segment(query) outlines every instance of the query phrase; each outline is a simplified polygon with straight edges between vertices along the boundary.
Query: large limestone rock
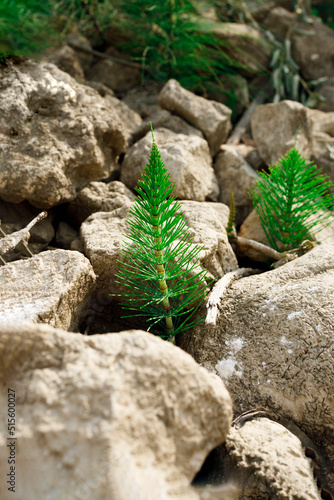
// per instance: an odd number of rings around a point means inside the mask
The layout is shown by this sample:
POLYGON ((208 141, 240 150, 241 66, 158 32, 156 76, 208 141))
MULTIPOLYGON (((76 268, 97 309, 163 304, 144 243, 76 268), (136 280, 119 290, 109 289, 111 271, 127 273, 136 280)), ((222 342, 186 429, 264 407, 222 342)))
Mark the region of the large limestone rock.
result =
POLYGON ((253 26, 241 23, 231 23, 225 22, 216 24, 212 30, 213 34, 225 42, 224 51, 234 60, 238 61, 241 66, 238 71, 247 76, 252 76, 258 72, 263 72, 269 66, 271 50, 270 44, 260 30, 253 26))
POLYGON ((79 60, 78 54, 73 48, 68 45, 64 45, 58 49, 47 58, 48 62, 54 64, 61 70, 67 73, 80 82, 84 83, 85 76, 84 71, 80 63, 80 58, 79 60))
MULTIPOLYGON (((128 232, 127 216, 126 207, 124 207, 109 213, 99 212, 92 215, 81 225, 81 236, 85 250, 85 255, 89 258, 98 277, 98 287, 100 291, 107 290, 111 293, 120 293, 122 290, 116 282, 115 277, 117 270, 117 260, 121 258, 120 254, 124 237, 128 232)), ((198 255, 201 265, 209 271, 209 276, 220 277, 227 272, 234 270, 238 267, 237 261, 226 235, 225 227, 216 211, 209 204, 190 201, 181 201, 181 210, 185 215, 194 244, 205 245, 198 255)))
POLYGON ((334 181, 334 112, 325 112, 314 109, 309 109, 308 112, 312 123, 313 135, 313 146, 311 158, 317 166, 322 168, 323 172, 329 176, 332 181, 334 181))
POLYGON ((93 89, 79 84, 71 77, 50 63, 41 63, 28 60, 15 64, 10 62, 0 68, 1 91, 0 96, 0 134, 1 138, 0 157, 0 195, 4 200, 17 203, 26 199, 34 206, 45 208, 72 200, 75 196, 77 191, 92 181, 108 177, 113 170, 117 158, 126 148, 126 137, 120 118, 111 106, 93 89))
MULTIPOLYGON (((25 324, 21 326, 0 327, 0 338, 0 459, 3 464, 7 464, 7 414, 8 386, 15 391, 17 410, 17 475, 15 498, 19 500, 89 499, 100 500, 145 500, 149 499, 194 500, 217 498, 209 496, 200 496, 190 483, 210 450, 224 441, 229 430, 232 417, 231 399, 221 380, 197 365, 191 357, 178 348, 143 331, 133 331, 87 337, 58 330, 46 325, 25 324)), ((3 500, 9 500, 13 496, 3 479, 0 483, 0 495, 3 500)))
POLYGON ((257 500, 261 498, 274 498, 278 500, 294 499, 303 500, 320 500, 321 496, 315 481, 310 461, 306 456, 300 440, 286 428, 278 423, 266 418, 261 418, 251 421, 247 421, 240 427, 235 426, 231 428, 225 443, 227 454, 225 458, 225 467, 229 470, 228 475, 232 476, 241 489, 241 494, 239 498, 250 500, 257 500))
MULTIPOLYGON (((323 77, 334 77, 334 65, 333 61, 334 55, 334 32, 330 27, 323 24, 319 17, 311 16, 312 24, 306 23, 297 17, 295 27, 291 32, 292 50, 292 57, 300 68, 302 76, 307 80, 314 80, 323 77)), ((264 22, 265 26, 270 29, 279 40, 283 41, 294 20, 296 14, 288 11, 281 7, 277 7, 271 10, 264 22)))
MULTIPOLYGON (((219 191, 218 184, 212 165, 212 160, 207 142, 202 138, 195 135, 190 135, 178 134, 164 128, 160 128, 154 131, 154 135, 163 161, 167 169, 171 176, 171 180, 175 187, 173 194, 180 199, 186 199, 198 201, 205 201, 207 198, 214 201, 217 200, 219 191)), ((128 187, 133 189, 137 184, 141 176, 148 161, 152 147, 152 136, 150 131, 145 137, 133 145, 126 154, 121 167, 121 171, 120 180, 128 187)))
POLYGON ((26 260, 21 260, 9 263, 0 268, 0 279, 1 283, 0 294, 0 327, 9 324, 20 324, 26 321, 33 321, 37 323, 47 323, 55 327, 76 331, 79 325, 79 321, 84 313, 94 289, 95 277, 92 267, 87 258, 77 252, 62 250, 55 250, 41 253, 26 260))
POLYGON ((79 225, 93 213, 98 212, 110 212, 124 206, 129 207, 134 200, 135 196, 122 182, 116 181, 112 181, 108 183, 98 182, 93 182, 79 192, 77 196, 69 205, 67 211, 68 215, 75 223, 79 225))
POLYGON ((101 59, 86 72, 86 76, 88 80, 97 81, 102 83, 116 92, 123 92, 134 87, 140 83, 140 68, 134 68, 130 66, 122 64, 112 60, 106 59, 101 59))
POLYGON ((231 111, 228 107, 221 103, 200 97, 185 89, 175 80, 171 79, 165 85, 161 91, 159 97, 159 103, 161 107, 180 116, 197 128, 202 131, 209 144, 211 153, 213 156, 218 152, 220 145, 226 141, 231 127, 231 111))
POLYGON ((220 201, 228 206, 230 202, 230 190, 233 189, 236 211, 236 223, 240 225, 252 210, 252 202, 249 193, 249 189, 253 187, 258 178, 257 174, 250 166, 238 151, 229 147, 223 146, 216 158, 214 164, 214 169, 219 183, 220 191, 220 201))
POLYGON ((178 116, 173 114, 166 110, 161 109, 160 106, 157 106, 157 110, 146 117, 143 121, 142 125, 137 128, 134 134, 135 141, 140 139, 146 135, 150 130, 150 125, 151 123, 154 130, 158 128, 165 128, 177 133, 188 135, 196 135, 203 138, 203 133, 198 129, 194 127, 178 116))
MULTIPOLYGON (((216 326, 198 327, 182 340, 181 347, 193 355, 198 362, 209 370, 220 375, 225 382, 234 402, 236 415, 261 406, 272 410, 292 420, 304 430, 319 447, 327 458, 329 466, 334 471, 334 436, 333 425, 334 401, 332 387, 334 383, 333 357, 334 313, 333 307, 334 293, 334 244, 322 244, 301 257, 275 270, 236 281, 227 291, 220 304, 220 314, 216 326)), ((334 476, 331 472, 330 480, 333 488, 334 476)))
POLYGON ((302 156, 307 157, 311 156, 312 146, 312 123, 308 113, 308 108, 297 102, 286 100, 278 103, 260 105, 256 109, 251 118, 251 128, 253 137, 258 147, 261 156, 268 165, 273 165, 290 149, 294 147, 297 132, 299 127, 301 127, 298 133, 296 147, 302 156))

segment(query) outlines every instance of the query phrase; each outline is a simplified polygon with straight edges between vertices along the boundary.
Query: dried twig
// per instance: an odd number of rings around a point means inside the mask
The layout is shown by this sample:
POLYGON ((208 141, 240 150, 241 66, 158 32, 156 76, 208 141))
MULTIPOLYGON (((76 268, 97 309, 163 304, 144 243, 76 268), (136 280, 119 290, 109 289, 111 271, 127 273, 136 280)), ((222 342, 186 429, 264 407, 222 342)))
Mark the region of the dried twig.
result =
MULTIPOLYGON (((4 236, 0 241, 0 254, 5 254, 12 250, 22 241, 26 241, 29 239, 30 235, 29 231, 34 225, 43 219, 47 216, 47 212, 43 211, 37 216, 24 228, 11 234, 4 236)), ((4 235, 3 231, 2 232, 4 235)))
POLYGON ((257 107, 261 104, 263 104, 266 98, 265 92, 260 92, 256 97, 242 116, 237 124, 234 128, 232 133, 226 142, 226 144, 235 145, 239 144, 241 138, 245 133, 247 129, 250 122, 251 117, 257 107))
POLYGON ((125 65, 133 67, 142 69, 143 68, 142 64, 132 61, 113 56, 108 55, 104 53, 91 49, 84 47, 79 46, 72 42, 67 41, 67 45, 68 45, 72 48, 78 51, 93 55, 99 58, 104 59, 108 59, 114 62, 125 65))
POLYGON ((207 302, 207 309, 206 324, 215 325, 218 315, 222 298, 226 292, 233 282, 243 277, 249 276, 261 272, 261 271, 255 269, 249 268, 241 268, 234 271, 228 273, 223 276, 214 286, 211 292, 207 302))

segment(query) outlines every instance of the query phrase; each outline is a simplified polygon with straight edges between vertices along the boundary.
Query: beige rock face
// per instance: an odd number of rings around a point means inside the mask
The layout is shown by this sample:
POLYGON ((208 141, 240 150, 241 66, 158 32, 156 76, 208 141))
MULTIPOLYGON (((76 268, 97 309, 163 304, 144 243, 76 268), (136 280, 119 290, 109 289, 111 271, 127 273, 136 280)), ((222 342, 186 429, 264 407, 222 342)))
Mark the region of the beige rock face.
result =
POLYGON ((159 97, 159 103, 161 107, 180 116, 203 132, 204 135, 209 144, 211 153, 213 156, 218 152, 220 145, 226 141, 231 127, 231 111, 228 107, 221 103, 200 97, 185 89, 175 80, 171 79, 165 85, 161 91, 159 97))
POLYGON ((334 110, 334 76, 332 76, 315 88, 315 91, 325 98, 325 101, 318 104, 316 105, 317 109, 327 112, 333 112, 334 110))
POLYGON ((278 423, 265 418, 246 422, 241 428, 232 427, 227 437, 225 446, 228 453, 229 468, 234 480, 241 487, 241 494, 239 498, 254 500, 261 498, 268 498, 280 500, 292 499, 307 500, 320 500, 320 493, 315 483, 310 461, 305 455, 301 442, 294 434, 278 423))
MULTIPOLYGON (((92 215, 81 225, 81 236, 85 250, 85 255, 89 258, 98 277, 98 284, 99 290, 109 290, 109 293, 121 293, 120 287, 115 281, 115 276, 117 272, 117 259, 124 259, 120 255, 124 235, 128 233, 128 226, 126 220, 127 215, 126 208, 124 207, 110 213, 100 212, 92 215)), ((202 266, 208 270, 209 276, 218 277, 238 267, 235 255, 227 239, 225 228, 218 214, 209 204, 189 201, 181 201, 181 210, 184 214, 187 221, 194 244, 204 245, 203 249, 198 256, 202 266)))
POLYGON ((228 147, 223 146, 220 152, 215 159, 214 168, 219 184, 220 190, 220 201, 228 206, 230 202, 230 190, 233 189, 236 209, 236 223, 242 223, 252 209, 252 202, 249 193, 249 189, 253 187, 258 177, 256 173, 250 166, 237 150, 232 149, 228 147))
POLYGON ((311 158, 317 166, 322 168, 323 173, 327 174, 333 182, 334 180, 334 112, 325 112, 314 109, 309 109, 308 113, 312 122, 313 134, 313 146, 311 158))
POLYGON ((169 111, 161 109, 158 105, 157 107, 157 111, 147 117, 143 121, 142 125, 137 128, 134 135, 136 140, 138 140, 145 136, 150 130, 150 123, 152 123, 153 129, 161 128, 165 128, 177 133, 188 135, 196 135, 203 138, 202 132, 198 129, 194 127, 178 116, 172 115, 169 111))
MULTIPOLYGON (((334 34, 332 29, 324 24, 318 17, 312 16, 312 24, 305 23, 297 18, 295 29, 291 32, 292 48, 292 56, 300 68, 303 77, 307 80, 314 80, 321 77, 330 77, 334 76, 334 66, 333 62, 334 52, 334 34)), ((284 8, 276 7, 269 14, 264 23, 274 34, 278 39, 283 40, 294 19, 294 13, 286 11, 284 8)))
POLYGON ((67 73, 79 81, 84 82, 84 72, 81 66, 79 58, 76 51, 68 45, 64 45, 48 57, 48 62, 54 64, 61 70, 67 73))
POLYGON ((98 212, 109 212, 124 206, 129 207, 135 196, 122 182, 116 181, 112 181, 109 183, 97 182, 93 182, 79 192, 76 198, 68 205, 68 215, 78 224, 80 224, 93 213, 98 212))
POLYGON ((86 79, 101 82, 116 92, 123 92, 132 88, 140 83, 140 69, 127 66, 123 64, 120 64, 112 60, 102 59, 92 66, 86 73, 86 79))
POLYGON ((1 138, 0 161, 0 195, 4 200, 17 203, 26 199, 34 206, 46 208, 68 201, 74 198, 78 189, 82 188, 91 181, 108 177, 112 171, 118 155, 126 149, 126 137, 121 121, 111 105, 106 102, 96 91, 78 83, 71 77, 50 63, 39 63, 28 60, 17 64, 9 63, 0 69, 0 77, 2 88, 0 99, 0 132, 1 138))
POLYGON ((300 154, 305 157, 310 157, 312 150, 312 124, 308 114, 308 109, 298 102, 286 100, 273 104, 265 104, 257 107, 251 118, 251 128, 253 137, 258 147, 262 159, 269 165, 273 165, 290 149, 294 147, 298 127, 301 126, 298 135, 296 146, 300 154))
POLYGON ((9 324, 20 324, 25 321, 33 321, 37 323, 45 323, 68 330, 76 331, 82 314, 85 309, 94 289, 95 275, 89 261, 81 253, 63 250, 55 250, 41 253, 26 260, 21 260, 9 263, 0 268, 0 279, 1 283, 0 296, 0 327, 9 324))
MULTIPOLYGON (((301 257, 275 270, 236 281, 228 290, 220 305, 220 314, 216 326, 195 329, 190 336, 185 337, 181 346, 201 364, 211 371, 220 375, 225 382, 234 402, 236 414, 261 406, 274 410, 281 415, 291 419, 305 431, 324 453, 332 470, 334 463, 334 442, 333 425, 334 401, 332 387, 334 383, 333 357, 334 313, 333 307, 334 293, 334 244, 322 244, 301 257)), ((333 487, 334 481, 333 474, 330 478, 333 487)))
POLYGON ((232 23, 223 22, 214 26, 213 33, 222 40, 229 42, 226 46, 226 53, 231 57, 244 66, 239 71, 247 76, 252 76, 256 73, 262 71, 268 67, 270 60, 271 48, 265 36, 255 27, 246 24, 232 23))
MULTIPOLYGON (((16 499, 21 500, 85 499, 104 500, 145 500, 149 499, 198 500, 202 498, 190 484, 209 451, 224 441, 229 430, 232 416, 231 399, 221 380, 197 365, 191 357, 178 348, 143 331, 133 331, 87 337, 58 330, 46 325, 27 324, 23 326, 1 327, 0 332, 0 356, 3 361, 0 367, 0 456, 3 463, 7 460, 7 412, 8 386, 14 390, 18 409, 16 437, 19 444, 16 499)), ((0 482, 0 493, 3 500, 11 499, 5 481, 0 482)))
POLYGON ((115 110, 118 114, 122 121, 124 128, 128 144, 131 144, 133 141, 133 136, 138 127, 140 127, 142 123, 142 119, 140 115, 133 110, 124 102, 120 100, 115 97, 107 95, 105 98, 115 110))
MULTIPOLYGON (((212 165, 212 160, 207 142, 200 137, 193 135, 176 134, 170 130, 159 128, 154 131, 154 135, 163 161, 167 169, 171 176, 171 180, 175 187, 173 194, 180 199, 187 199, 197 201, 203 201, 207 198, 216 202, 219 191, 217 180, 212 165)), ((121 166, 120 181, 130 188, 135 188, 145 167, 148 162, 152 146, 152 136, 150 131, 128 151, 121 166)))

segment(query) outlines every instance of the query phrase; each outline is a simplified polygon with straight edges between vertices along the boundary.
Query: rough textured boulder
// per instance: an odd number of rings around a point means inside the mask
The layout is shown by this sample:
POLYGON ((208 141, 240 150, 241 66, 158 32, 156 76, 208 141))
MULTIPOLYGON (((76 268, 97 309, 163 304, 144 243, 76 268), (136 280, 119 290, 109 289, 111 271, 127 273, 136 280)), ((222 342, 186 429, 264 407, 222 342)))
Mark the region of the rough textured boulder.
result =
POLYGON ((194 127, 178 116, 174 115, 168 111, 162 109, 158 105, 157 111, 151 114, 146 118, 143 121, 142 125, 137 128, 134 134, 135 141, 140 139, 146 135, 150 130, 150 123, 152 123, 153 129, 161 128, 165 128, 177 133, 188 135, 196 135, 203 138, 202 132, 198 129, 194 127))
POLYGON ((273 165, 290 149, 294 147, 296 136, 299 126, 301 126, 298 135, 296 146, 302 156, 307 157, 311 156, 312 146, 312 123, 308 113, 308 108, 297 102, 286 100, 273 104, 265 104, 257 107, 251 118, 251 127, 253 138, 256 143, 262 158, 268 165, 273 165))
POLYGON ((89 300, 94 290, 95 274, 87 258, 77 252, 62 250, 55 250, 41 253, 26 260, 21 260, 7 264, 0 268, 0 280, 2 285, 0 291, 0 325, 13 324, 19 324, 25 321, 33 321, 39 323, 47 323, 55 327, 76 331, 89 300))
POLYGON ((46 208, 74 199, 77 190, 82 188, 91 181, 108 177, 113 170, 117 158, 126 148, 126 137, 120 118, 111 106, 94 90, 77 82, 71 77, 50 63, 40 63, 28 60, 15 64, 11 62, 0 68, 0 135, 1 139, 0 158, 0 195, 4 200, 17 203, 26 199, 34 206, 46 208))
POLYGON ((334 112, 325 112, 314 109, 309 109, 308 113, 312 122, 313 136, 313 146, 311 158, 317 166, 322 168, 323 172, 326 173, 334 182, 334 139, 333 141, 334 133, 334 112))
POLYGON ((268 67, 270 60, 271 48, 266 38, 259 29, 250 25, 238 23, 229 23, 225 22, 215 25, 212 31, 218 38, 227 43, 224 48, 225 53, 229 55, 234 60, 238 61, 243 66, 238 70, 247 76, 252 76, 257 72, 261 72, 268 67))
MULTIPOLYGON (((154 135, 163 161, 167 169, 171 176, 171 180, 175 187, 173 194, 180 199, 186 199, 198 201, 204 201, 208 199, 215 201, 217 200, 219 191, 218 184, 212 165, 212 160, 207 142, 196 135, 190 135, 178 134, 163 128, 154 131, 154 135)), ((152 145, 152 136, 150 131, 145 137, 136 143, 128 151, 121 166, 121 171, 120 180, 127 186, 133 189, 137 184, 148 161, 152 145)))
MULTIPOLYGON (((234 402, 236 414, 261 406, 271 409, 295 422, 319 447, 327 458, 329 466, 334 471, 334 435, 333 424, 334 402, 332 387, 334 383, 333 355, 334 313, 333 307, 334 293, 334 244, 322 244, 301 257, 275 270, 236 281, 227 291, 220 305, 220 314, 217 325, 197 328, 182 340, 181 346, 210 371, 219 374, 225 382, 234 402)), ((333 488, 334 476, 332 472, 329 477, 333 488)))
POLYGON ((227 147, 223 146, 216 158, 214 164, 214 169, 219 183, 220 191, 220 201, 229 206, 230 198, 230 190, 233 189, 236 211, 236 223, 240 225, 252 210, 252 202, 249 193, 249 189, 253 188, 258 176, 238 151, 227 147))
POLYGON ((134 133, 137 129, 142 124, 142 120, 141 116, 128 106, 124 101, 120 100, 115 97, 107 95, 105 98, 106 100, 113 108, 118 114, 122 121, 125 131, 125 133, 128 144, 132 143, 134 139, 134 133))
POLYGON ((225 447, 228 454, 225 458, 225 468, 228 469, 227 476, 232 476, 234 481, 239 485, 241 492, 239 499, 256 500, 263 498, 282 500, 292 499, 305 500, 320 500, 320 493, 316 485, 310 461, 306 456, 300 440, 286 428, 278 423, 266 418, 262 418, 246 422, 240 428, 232 427, 227 437, 225 447))
POLYGON ((180 116, 203 132, 204 135, 209 144, 211 152, 213 156, 218 152, 220 145, 226 141, 231 127, 231 110, 225 105, 215 101, 211 101, 196 95, 185 89, 175 80, 171 79, 165 85, 161 91, 159 97, 159 103, 161 107, 180 116))
POLYGON ((334 76, 332 76, 315 88, 315 91, 325 98, 325 101, 317 104, 317 109, 327 112, 333 112, 334 110, 334 76))
MULTIPOLYGON (((298 65, 305 80, 314 80, 321 77, 329 77, 334 76, 334 66, 333 62, 334 54, 334 32, 330 27, 323 24, 320 18, 312 16, 312 24, 307 23, 297 18, 295 28, 291 33, 292 49, 292 57, 298 65)), ((294 20, 296 14, 288 11, 281 7, 275 7, 269 14, 264 22, 265 26, 270 29, 279 40, 283 41, 294 20)))
POLYGON ((53 53, 47 58, 48 62, 54 64, 61 70, 67 73, 80 82, 84 83, 85 75, 79 59, 78 54, 73 48, 67 45, 64 45, 53 53))
POLYGON ((108 183, 98 182, 93 182, 79 192, 76 198, 69 204, 67 212, 69 216, 76 224, 80 224, 92 214, 96 212, 110 212, 124 206, 129 207, 135 197, 133 193, 121 182, 117 181, 113 181, 108 183))
POLYGON ((123 92, 134 87, 140 83, 140 69, 129 66, 107 59, 101 59, 86 72, 86 76, 88 80, 99 81, 116 92, 123 92))
MULTIPOLYGON (((231 399, 221 380, 197 365, 191 357, 173 345, 142 331, 134 331, 88 337, 72 334, 44 325, 27 324, 23 326, 1 327, 0 332, 0 356, 2 361, 0 368, 0 455, 2 463, 7 462, 7 411, 8 387, 15 390, 16 403, 19 410, 16 434, 19 451, 17 455, 17 489, 14 497, 20 500, 43 500, 83 498, 98 500, 145 500, 150 499, 197 500, 211 497, 200 496, 190 483, 210 450, 224 441, 229 430, 232 416, 231 399)), ((2 500, 9 500, 12 494, 4 481, 0 481, 0 493, 2 500)))
MULTIPOLYGON (((120 286, 114 281, 117 270, 117 261, 120 257, 120 253, 124 236, 128 231, 126 206, 110 213, 100 212, 92 215, 81 225, 81 236, 84 246, 86 255, 90 260, 98 277, 98 287, 101 291, 105 289, 112 293, 117 293, 121 291, 120 286)), ((200 262, 209 272, 212 277, 220 277, 227 272, 234 270, 238 267, 237 261, 233 251, 227 239, 226 232, 219 216, 209 204, 190 201, 180 201, 181 209, 184 214, 190 228, 190 232, 195 244, 205 245, 199 256, 200 262)))

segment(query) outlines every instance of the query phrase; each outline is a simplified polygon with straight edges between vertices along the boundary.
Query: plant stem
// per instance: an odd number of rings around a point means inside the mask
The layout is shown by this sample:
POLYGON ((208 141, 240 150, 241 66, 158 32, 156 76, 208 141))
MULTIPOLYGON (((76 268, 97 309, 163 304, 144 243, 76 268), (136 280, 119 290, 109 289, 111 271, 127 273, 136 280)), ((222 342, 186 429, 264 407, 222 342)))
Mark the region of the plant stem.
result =
MULTIPOLYGON (((157 260, 156 268, 159 276, 159 281, 158 279, 160 293, 165 296, 162 301, 162 307, 167 314, 171 308, 168 296, 168 287, 167 283, 165 279, 165 268, 163 264, 158 262, 163 260, 163 249, 159 250, 155 250, 155 256, 157 260)), ((153 231, 157 234, 153 238, 155 244, 161 244, 161 227, 158 223, 158 225, 153 225, 153 231)), ((169 335, 172 335, 174 331, 174 327, 173 322, 171 315, 165 317, 167 331, 169 335)), ((153 219, 158 221, 158 216, 155 211, 157 207, 153 206, 154 212, 153 219)))

